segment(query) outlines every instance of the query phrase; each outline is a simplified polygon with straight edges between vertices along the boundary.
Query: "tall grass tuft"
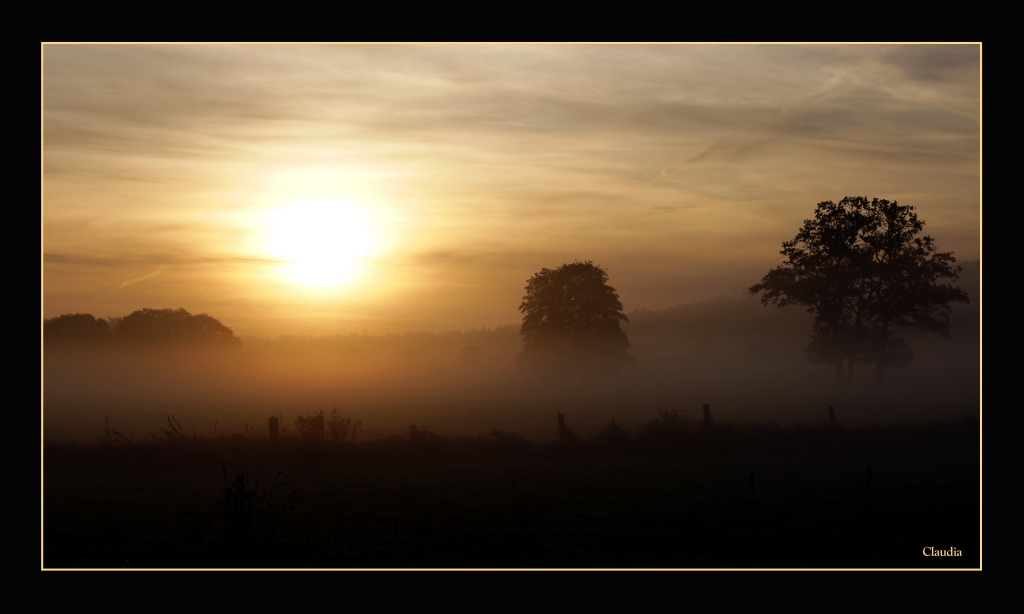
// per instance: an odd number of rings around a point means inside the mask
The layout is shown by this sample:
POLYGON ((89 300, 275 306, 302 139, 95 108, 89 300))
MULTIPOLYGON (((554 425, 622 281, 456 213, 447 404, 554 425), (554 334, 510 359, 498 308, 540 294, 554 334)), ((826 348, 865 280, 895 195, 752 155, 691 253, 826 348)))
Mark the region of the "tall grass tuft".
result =
MULTIPOLYGON (((227 542, 229 553, 235 557, 248 561, 255 559, 267 558, 273 549, 275 537, 280 528, 285 511, 292 508, 279 500, 280 478, 282 472, 277 473, 270 488, 260 492, 258 483, 249 488, 247 471, 240 471, 230 482, 225 465, 219 461, 224 479, 224 486, 222 502, 227 542)), ((293 490, 292 497, 297 494, 293 490)))
POLYGON ((105 447, 124 446, 133 444, 132 439, 112 427, 108 417, 105 417, 104 426, 104 434, 99 445, 105 447))
MULTIPOLYGON (((159 429, 162 434, 158 439, 164 443, 174 445, 182 445, 190 443, 193 439, 186 435, 182 427, 173 416, 167 415, 168 428, 160 427, 159 429)), ((155 433, 152 437, 156 438, 155 433)))

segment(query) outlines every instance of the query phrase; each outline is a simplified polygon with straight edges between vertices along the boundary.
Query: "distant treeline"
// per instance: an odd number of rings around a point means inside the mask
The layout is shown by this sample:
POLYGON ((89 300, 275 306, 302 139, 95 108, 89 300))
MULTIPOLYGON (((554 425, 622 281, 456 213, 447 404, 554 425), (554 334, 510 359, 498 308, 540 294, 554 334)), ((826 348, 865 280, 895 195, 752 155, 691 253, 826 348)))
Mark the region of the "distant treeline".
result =
MULTIPOLYGON (((783 339, 790 339, 801 347, 806 343, 812 316, 802 309, 765 310, 751 297, 723 297, 716 299, 656 310, 637 309, 628 312, 629 322, 622 325, 642 363, 651 358, 648 354, 691 342, 731 343, 746 348, 763 344, 770 351, 783 339)), ((497 357, 514 357, 522 345, 518 324, 510 324, 491 329, 376 335, 359 334, 314 336, 244 337, 244 349, 266 354, 279 354, 293 360, 300 357, 335 356, 346 358, 389 356, 411 361, 433 355, 450 355, 469 363, 497 357)), ((123 318, 97 318, 89 314, 67 314, 44 321, 44 338, 47 349, 98 347, 242 347, 243 341, 227 326, 208 314, 191 314, 183 309, 141 309, 123 318)), ((954 308, 950 323, 954 337, 977 337, 978 331, 979 303, 954 308)), ((980 286, 980 267, 978 261, 966 262, 958 285, 975 296, 980 286)))
POLYGON ((241 340, 235 336, 232 330, 210 315, 203 313, 194 315, 183 309, 156 309, 144 308, 121 318, 97 318, 90 314, 80 313, 63 315, 44 320, 44 344, 47 349, 93 348, 109 346, 145 348, 174 348, 197 347, 242 348, 241 340))

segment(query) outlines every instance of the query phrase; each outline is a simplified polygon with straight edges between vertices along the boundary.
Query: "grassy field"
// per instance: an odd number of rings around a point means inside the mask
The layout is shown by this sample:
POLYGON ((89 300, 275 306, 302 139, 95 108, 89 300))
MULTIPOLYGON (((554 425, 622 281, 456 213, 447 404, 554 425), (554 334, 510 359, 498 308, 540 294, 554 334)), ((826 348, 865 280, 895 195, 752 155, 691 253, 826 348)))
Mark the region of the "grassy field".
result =
POLYGON ((650 428, 630 436, 612 429, 587 442, 531 444, 503 435, 455 441, 425 434, 338 445, 284 440, 275 445, 243 438, 137 445, 47 445, 44 454, 44 567, 116 567, 507 567, 754 568, 805 567, 978 567, 980 563, 980 458, 977 420, 954 423, 877 429, 733 427, 650 428), (960 550, 962 557, 924 557, 923 547, 960 550))

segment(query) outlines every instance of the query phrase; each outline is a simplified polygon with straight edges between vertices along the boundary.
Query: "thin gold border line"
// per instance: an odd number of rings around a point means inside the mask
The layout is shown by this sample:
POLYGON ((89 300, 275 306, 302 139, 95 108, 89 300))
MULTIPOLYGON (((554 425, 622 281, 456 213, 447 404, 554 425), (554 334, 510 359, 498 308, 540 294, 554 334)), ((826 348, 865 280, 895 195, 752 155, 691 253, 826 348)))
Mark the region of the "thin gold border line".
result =
MULTIPOLYGON (((44 278, 43 243, 45 188, 45 46, 50 45, 343 45, 627 45, 714 45, 718 46, 759 45, 977 45, 979 49, 979 339, 979 356, 983 356, 983 291, 983 181, 983 66, 981 41, 924 42, 660 42, 384 42, 153 42, 43 41, 41 45, 40 117, 41 121, 40 216, 40 351, 41 386, 40 395, 40 543, 41 571, 107 571, 114 570, 147 571, 157 570, 170 571, 298 571, 321 570, 348 571, 633 571, 945 571, 981 571, 983 558, 983 386, 979 383, 979 566, 975 568, 290 568, 89 568, 46 568, 44 561, 44 510, 45 488, 44 471, 45 425, 43 331, 45 287, 44 278)), ((983 382, 983 359, 979 357, 979 382, 983 382)))

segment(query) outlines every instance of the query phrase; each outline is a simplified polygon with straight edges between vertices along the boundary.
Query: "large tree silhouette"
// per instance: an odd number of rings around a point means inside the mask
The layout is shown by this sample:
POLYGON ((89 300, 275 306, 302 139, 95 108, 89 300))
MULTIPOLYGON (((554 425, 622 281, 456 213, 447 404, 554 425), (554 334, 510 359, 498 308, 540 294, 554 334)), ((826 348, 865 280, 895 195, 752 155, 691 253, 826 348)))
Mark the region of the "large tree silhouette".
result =
POLYGON ((241 340, 236 337, 232 330, 213 317, 203 313, 194 315, 183 309, 157 309, 143 308, 124 317, 113 331, 113 340, 116 345, 138 347, 203 347, 242 348, 241 340))
POLYGON ((551 367, 570 370, 581 374, 614 370, 632 361, 627 352, 630 344, 619 323, 628 321, 615 289, 607 284, 608 275, 605 270, 589 261, 582 262, 576 261, 553 270, 545 268, 529 278, 525 296, 518 310, 524 314, 520 331, 523 341, 523 348, 519 358, 520 366, 525 369, 543 370, 551 367))
POLYGON ((924 222, 919 220, 912 206, 902 206, 893 201, 874 199, 870 206, 872 224, 864 235, 864 241, 871 258, 869 265, 868 286, 870 313, 872 320, 873 361, 876 366, 876 380, 881 381, 886 367, 893 364, 894 348, 898 348, 900 340, 890 334, 893 328, 931 331, 949 337, 949 318, 952 302, 968 303, 969 297, 965 291, 949 284, 958 278, 963 267, 956 265, 952 252, 937 252, 932 236, 917 236, 923 230, 924 222))
POLYGON ((917 237, 924 225, 910 207, 886 200, 847 196, 838 203, 823 201, 817 205, 814 219, 806 220, 795 238, 782 244, 785 261, 748 290, 754 294, 761 293, 762 305, 802 305, 816 316, 807 355, 810 361, 834 363, 838 382, 844 380, 843 361, 847 364, 846 379, 851 376, 855 362, 875 362, 876 376, 880 381, 886 367, 906 364, 912 357, 904 341, 893 334, 893 329, 912 328, 937 332, 947 336, 951 302, 968 302, 967 293, 947 283, 956 280, 961 270, 951 253, 937 253, 932 236, 917 237))
POLYGON ((760 282, 749 289, 752 294, 762 293, 761 303, 780 306, 797 305, 805 306, 808 312, 815 314, 814 337, 808 356, 835 365, 837 380, 843 381, 843 359, 853 352, 851 344, 858 335, 866 312, 864 301, 864 274, 868 255, 859 239, 861 233, 870 223, 870 216, 861 199, 844 198, 837 204, 829 200, 817 204, 814 218, 806 220, 794 239, 783 243, 781 253, 786 258, 782 265, 769 271, 760 282))

